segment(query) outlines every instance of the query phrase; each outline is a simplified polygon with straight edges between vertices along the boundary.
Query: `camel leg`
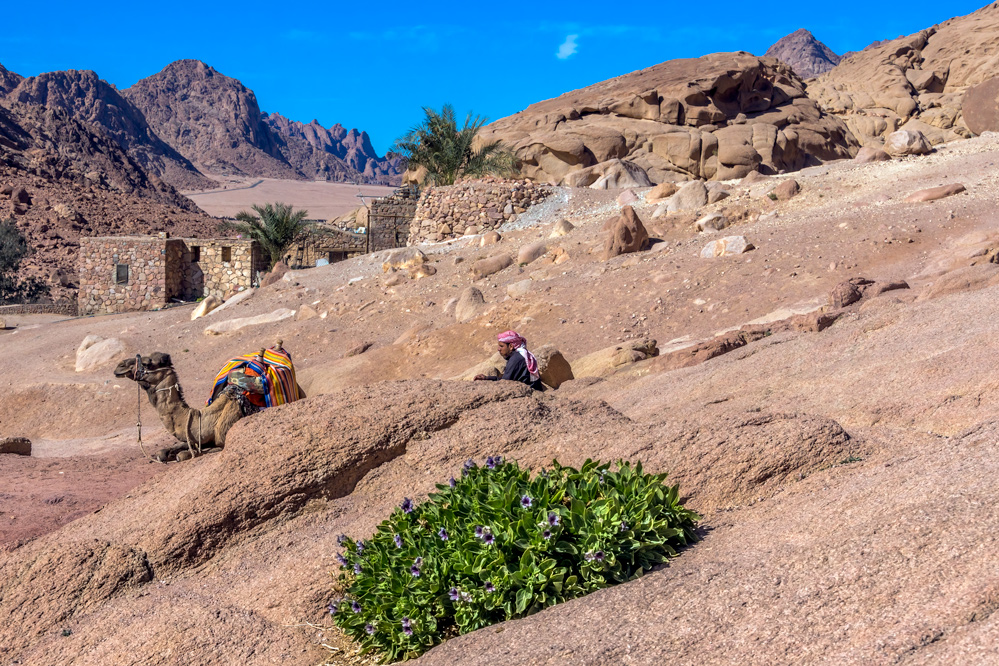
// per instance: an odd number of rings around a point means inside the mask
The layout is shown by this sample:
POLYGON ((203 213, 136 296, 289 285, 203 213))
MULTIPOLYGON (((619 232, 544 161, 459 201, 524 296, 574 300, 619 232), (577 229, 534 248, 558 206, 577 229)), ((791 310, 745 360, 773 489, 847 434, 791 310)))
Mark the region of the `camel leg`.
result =
POLYGON ((242 413, 237 402, 233 401, 228 403, 222 411, 216 417, 215 430, 215 444, 220 448, 224 448, 228 430, 239 420, 242 418, 242 413))

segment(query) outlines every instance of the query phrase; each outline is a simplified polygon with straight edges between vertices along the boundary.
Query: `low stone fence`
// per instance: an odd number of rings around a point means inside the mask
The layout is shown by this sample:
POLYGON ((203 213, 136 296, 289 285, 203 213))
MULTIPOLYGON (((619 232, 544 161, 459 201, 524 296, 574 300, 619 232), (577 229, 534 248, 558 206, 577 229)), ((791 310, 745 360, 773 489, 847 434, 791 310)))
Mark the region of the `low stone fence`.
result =
POLYGON ((549 186, 526 180, 510 180, 488 177, 482 179, 461 181, 452 186, 434 187, 427 188, 421 196, 410 229, 408 244, 412 245, 427 242, 434 242, 495 229, 505 223, 514 221, 531 206, 542 201, 553 192, 549 186))
POLYGON ((74 304, 18 304, 16 305, 10 305, 0 306, 0 318, 11 315, 44 314, 58 314, 77 317, 77 306, 74 304))

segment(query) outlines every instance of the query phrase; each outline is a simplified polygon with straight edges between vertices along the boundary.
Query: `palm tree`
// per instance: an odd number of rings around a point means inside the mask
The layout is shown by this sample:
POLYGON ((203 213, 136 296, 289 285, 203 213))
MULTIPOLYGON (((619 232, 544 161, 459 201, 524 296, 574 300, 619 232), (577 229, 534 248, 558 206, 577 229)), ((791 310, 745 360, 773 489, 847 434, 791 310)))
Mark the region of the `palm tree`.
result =
POLYGON ((294 211, 291 206, 279 202, 274 204, 252 205, 255 215, 247 211, 241 211, 236 216, 235 221, 226 221, 221 224, 222 229, 236 231, 259 242, 270 257, 270 267, 280 261, 285 251, 304 233, 314 225, 304 221, 308 213, 304 210, 294 211))
POLYGON ((506 174, 513 171, 515 157, 497 141, 482 144, 477 150, 472 148, 476 135, 489 119, 478 116, 467 115, 462 128, 458 128, 454 109, 451 104, 445 104, 440 113, 428 107, 423 108, 426 117, 422 122, 396 141, 393 148, 407 158, 410 166, 423 166, 434 185, 451 185, 461 176, 481 176, 489 173, 506 174))

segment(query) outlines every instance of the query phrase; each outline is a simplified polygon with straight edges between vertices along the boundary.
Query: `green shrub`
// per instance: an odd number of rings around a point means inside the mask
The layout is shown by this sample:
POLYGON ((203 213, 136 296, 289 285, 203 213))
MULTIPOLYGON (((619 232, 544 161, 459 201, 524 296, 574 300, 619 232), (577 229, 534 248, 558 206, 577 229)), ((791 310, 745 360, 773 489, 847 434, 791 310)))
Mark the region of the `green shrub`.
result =
POLYGON ((618 463, 618 470, 588 459, 579 471, 553 461, 552 470, 535 475, 513 463, 490 457, 482 468, 468 460, 460 478, 438 486, 427 502, 416 506, 408 497, 378 528, 372 539, 358 542, 340 535, 340 582, 347 596, 330 604, 335 623, 367 650, 379 651, 387 661, 413 658, 446 638, 519 617, 608 586, 637 578, 650 568, 676 555, 676 548, 696 539, 694 528, 698 515, 679 504, 677 486, 665 486, 665 475, 643 474, 641 464, 618 463))

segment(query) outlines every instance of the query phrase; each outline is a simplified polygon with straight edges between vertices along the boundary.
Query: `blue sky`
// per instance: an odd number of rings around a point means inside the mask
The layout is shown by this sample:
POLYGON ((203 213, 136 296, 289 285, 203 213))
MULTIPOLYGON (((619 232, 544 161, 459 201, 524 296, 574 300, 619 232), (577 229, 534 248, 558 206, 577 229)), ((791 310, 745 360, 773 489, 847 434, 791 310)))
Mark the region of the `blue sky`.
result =
POLYGON ((224 74, 238 79, 255 92, 262 110, 305 122, 317 119, 325 126, 337 123, 367 131, 380 154, 422 117, 421 107, 453 103, 460 115, 468 111, 497 119, 564 92, 674 58, 695 57, 713 52, 743 50, 762 55, 775 40, 804 26, 837 53, 861 49, 872 41, 911 33, 984 6, 983 0, 911 1, 897 11, 871 8, 870 2, 799 3, 791 7, 720 0, 710 3, 567 3, 389 3, 247 2, 227 4, 182 0, 167 3, 97 2, 14 3, 3 11, 6 27, 0 30, 0 64, 24 76, 65 69, 91 69, 121 89, 155 73, 176 59, 199 58, 224 74))

